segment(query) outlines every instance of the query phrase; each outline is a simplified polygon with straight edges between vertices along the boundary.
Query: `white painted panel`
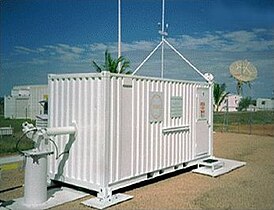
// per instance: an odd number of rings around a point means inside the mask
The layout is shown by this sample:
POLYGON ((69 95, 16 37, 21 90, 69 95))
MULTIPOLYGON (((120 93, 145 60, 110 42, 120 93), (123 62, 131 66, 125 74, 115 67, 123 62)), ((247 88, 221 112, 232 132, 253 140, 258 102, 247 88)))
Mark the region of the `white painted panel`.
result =
POLYGON ((102 141, 101 136, 102 131, 99 126, 101 119, 100 107, 102 107, 101 96, 101 78, 72 76, 72 77, 53 76, 49 78, 49 127, 68 126, 74 121, 76 121, 78 128, 77 136, 75 140, 67 135, 55 137, 55 140, 59 149, 59 153, 65 153, 56 161, 54 156, 50 157, 49 171, 51 178, 62 181, 79 184, 81 186, 86 186, 99 183, 100 175, 100 162, 99 157, 100 155, 99 142, 102 141))
MULTIPOLYGON (((111 136, 112 140, 111 154, 110 179, 111 183, 119 181, 125 178, 135 177, 144 174, 172 166, 178 164, 190 161, 194 159, 194 150, 195 143, 193 138, 195 135, 189 131, 195 130, 195 105, 195 96, 198 85, 194 83, 166 81, 160 80, 156 80, 145 78, 134 77, 132 80, 132 95, 127 97, 127 105, 132 104, 132 131, 126 131, 132 136, 131 142, 127 143, 128 148, 125 148, 118 139, 119 135, 114 139, 111 136), (150 110, 149 97, 152 92, 162 92, 164 108, 163 110, 164 120, 157 122, 151 122, 149 115, 150 110), (171 106, 170 102, 172 97, 178 97, 182 103, 182 117, 173 117, 170 112, 171 106), (163 134, 162 130, 167 127, 174 128, 185 125, 189 125, 189 129, 183 129, 183 131, 163 134), (119 168, 123 165, 127 165, 130 169, 131 173, 128 177, 121 175, 119 168), (127 157, 128 164, 122 163, 119 154, 127 157), (122 154, 125 151, 129 151, 129 154, 122 154), (128 155, 131 155, 131 161, 129 161, 128 155)), ((124 125, 121 121, 129 119, 121 119, 125 112, 130 119, 130 112, 128 108, 124 109, 119 102, 115 109, 111 108, 111 125, 124 125)), ((123 78, 112 77, 111 83, 112 97, 116 101, 112 105, 113 108, 121 96, 121 88, 118 88, 122 82, 123 78)), ((126 132, 119 129, 119 131, 114 131, 116 135, 117 133, 126 132)))

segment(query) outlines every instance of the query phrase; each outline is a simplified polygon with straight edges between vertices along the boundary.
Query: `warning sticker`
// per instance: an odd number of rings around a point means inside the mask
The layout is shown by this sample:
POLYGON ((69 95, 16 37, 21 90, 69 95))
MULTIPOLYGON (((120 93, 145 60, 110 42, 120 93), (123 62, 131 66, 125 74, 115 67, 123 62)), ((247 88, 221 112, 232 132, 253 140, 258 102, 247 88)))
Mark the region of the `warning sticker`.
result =
POLYGON ((203 102, 200 102, 200 118, 205 118, 205 102, 201 101, 203 102))

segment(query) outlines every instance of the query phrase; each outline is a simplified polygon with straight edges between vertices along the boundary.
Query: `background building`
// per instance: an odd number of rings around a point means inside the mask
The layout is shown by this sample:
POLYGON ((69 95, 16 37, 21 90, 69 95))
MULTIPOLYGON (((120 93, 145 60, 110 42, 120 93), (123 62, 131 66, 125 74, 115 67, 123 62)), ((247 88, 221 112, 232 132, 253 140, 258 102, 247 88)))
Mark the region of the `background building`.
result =
POLYGON ((239 106, 239 103, 242 97, 242 96, 234 94, 228 94, 224 100, 221 104, 219 110, 222 112, 228 110, 226 111, 232 112, 237 111, 239 106))
POLYGON ((43 114, 43 108, 41 104, 38 102, 45 100, 47 100, 48 96, 48 86, 46 85, 27 85, 25 86, 14 86, 12 90, 11 91, 11 95, 9 96, 5 96, 4 99, 4 117, 6 118, 17 119, 24 119, 28 118, 31 119, 35 119, 37 114, 43 114))
POLYGON ((274 108, 274 99, 264 98, 258 98, 256 101, 256 106, 258 110, 273 110, 274 108))

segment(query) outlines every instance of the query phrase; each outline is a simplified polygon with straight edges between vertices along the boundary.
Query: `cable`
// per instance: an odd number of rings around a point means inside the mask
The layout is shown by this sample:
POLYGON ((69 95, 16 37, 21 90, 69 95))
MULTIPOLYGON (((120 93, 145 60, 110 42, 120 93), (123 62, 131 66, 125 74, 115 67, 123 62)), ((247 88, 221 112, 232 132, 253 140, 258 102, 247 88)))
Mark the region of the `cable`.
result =
POLYGON ((55 159, 57 160, 63 155, 67 153, 69 153, 69 151, 65 151, 59 154, 58 147, 54 140, 53 140, 50 138, 47 139, 51 142, 52 142, 55 147, 56 151, 56 155, 55 159))
MULTIPOLYGON (((19 145, 22 140, 26 135, 28 133, 32 131, 36 131, 39 129, 35 128, 33 129, 31 129, 26 132, 23 133, 18 140, 16 144, 16 148, 17 152, 21 154, 21 155, 25 155, 24 154, 20 148, 19 149, 19 145)), ((56 156, 55 158, 56 160, 60 158, 63 154, 68 153, 69 153, 69 151, 65 151, 59 154, 58 147, 54 140, 53 140, 50 138, 47 139, 51 142, 52 142, 55 148, 56 152, 56 156)), ((45 138, 44 140, 46 140, 45 138)))
POLYGON ((58 152, 59 154, 57 144, 54 142, 56 141, 54 141, 50 138, 47 139, 51 142, 52 142, 55 147, 56 151, 56 155, 55 159, 57 160, 59 157, 59 155, 58 152))
POLYGON ((36 127, 35 129, 28 130, 28 131, 23 133, 18 140, 16 144, 16 148, 17 152, 18 152, 22 155, 24 155, 24 152, 23 154, 22 150, 19 149, 19 144, 23 138, 25 135, 26 137, 26 134, 32 131, 37 131, 36 127))
POLYGON ((25 135, 25 133, 23 133, 18 140, 16 144, 16 151, 22 155, 23 155, 23 153, 18 147, 20 142, 23 138, 25 135))
POLYGON ((69 151, 65 151, 61 153, 60 153, 58 157, 59 159, 62 155, 67 154, 69 153, 69 151))

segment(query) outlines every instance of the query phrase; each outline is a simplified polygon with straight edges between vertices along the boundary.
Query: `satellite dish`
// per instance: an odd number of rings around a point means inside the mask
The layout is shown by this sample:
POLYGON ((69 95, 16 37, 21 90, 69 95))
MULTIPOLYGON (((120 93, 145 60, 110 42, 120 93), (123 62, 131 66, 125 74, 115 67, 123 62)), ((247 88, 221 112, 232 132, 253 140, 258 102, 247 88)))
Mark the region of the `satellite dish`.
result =
POLYGON ((257 77, 257 72, 256 68, 253 64, 246 60, 239 60, 232 63, 229 68, 230 70, 231 75, 236 79, 241 82, 249 82, 256 79, 257 77))
POLYGON ((250 81, 255 80, 257 77, 257 71, 255 66, 246 60, 239 60, 232 63, 229 68, 230 70, 231 75, 237 80, 237 94, 240 95, 241 95, 243 91, 242 88, 243 83, 248 83, 250 88, 250 81))

